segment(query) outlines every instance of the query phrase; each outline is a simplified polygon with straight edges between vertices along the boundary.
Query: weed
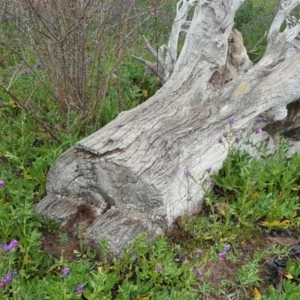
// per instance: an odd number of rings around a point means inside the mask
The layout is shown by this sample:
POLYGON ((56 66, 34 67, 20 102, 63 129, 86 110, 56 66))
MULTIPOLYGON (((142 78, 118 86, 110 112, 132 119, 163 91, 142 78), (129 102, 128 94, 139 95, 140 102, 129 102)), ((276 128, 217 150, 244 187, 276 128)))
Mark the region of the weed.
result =
POLYGON ((61 244, 65 244, 69 241, 69 237, 67 233, 59 233, 59 243, 61 244))

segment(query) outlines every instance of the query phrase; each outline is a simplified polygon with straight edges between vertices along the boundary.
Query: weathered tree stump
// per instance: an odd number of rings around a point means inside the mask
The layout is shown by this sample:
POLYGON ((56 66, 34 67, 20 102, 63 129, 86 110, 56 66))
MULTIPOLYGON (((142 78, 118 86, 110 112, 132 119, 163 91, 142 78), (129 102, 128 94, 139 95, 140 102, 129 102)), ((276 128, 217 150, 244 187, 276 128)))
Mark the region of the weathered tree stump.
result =
MULTIPOLYGON (((251 127, 259 115, 265 120, 259 123, 261 127, 287 118, 287 105, 300 99, 300 83, 299 68, 300 62, 299 21, 289 16, 292 10, 300 4, 298 0, 282 1, 268 35, 268 46, 265 54, 256 66, 252 64, 248 57, 239 32, 232 29, 236 11, 245 0, 206 0, 194 1, 180 0, 177 15, 180 25, 175 21, 166 53, 161 49, 153 55, 159 59, 156 64, 140 59, 163 79, 165 84, 151 99, 132 110, 120 114, 116 119, 100 130, 79 142, 60 157, 49 171, 47 187, 47 196, 38 204, 36 209, 40 214, 63 223, 73 220, 75 226, 84 227, 84 239, 95 246, 105 237, 114 255, 120 255, 122 248, 142 232, 147 231, 150 238, 162 232, 178 215, 193 211, 202 201, 203 193, 197 185, 189 182, 183 175, 186 169, 198 177, 210 167, 218 171, 226 157, 226 149, 217 141, 222 133, 224 123, 230 118, 235 118, 235 128, 251 127), (187 31, 184 47, 177 59, 177 40, 181 30, 187 31), (186 14, 192 7, 195 11, 190 24, 185 21, 186 14), (280 28, 283 22, 287 24, 286 29, 280 33, 280 28), (156 70, 154 65, 160 65, 156 70)), ((255 136, 257 140, 264 140, 270 136, 266 133, 255 136)), ((298 118, 289 123, 289 127, 294 126, 297 122, 298 118)), ((150 51, 154 51, 148 43, 150 51)))

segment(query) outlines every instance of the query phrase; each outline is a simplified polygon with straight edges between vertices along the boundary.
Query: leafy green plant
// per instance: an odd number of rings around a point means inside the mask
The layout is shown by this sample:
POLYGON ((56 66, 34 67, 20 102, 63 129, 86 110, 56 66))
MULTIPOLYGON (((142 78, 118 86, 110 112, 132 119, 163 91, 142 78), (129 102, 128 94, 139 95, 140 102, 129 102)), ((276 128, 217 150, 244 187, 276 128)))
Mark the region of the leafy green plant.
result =
POLYGON ((295 300, 299 299, 300 293, 300 286, 293 282, 285 280, 284 282, 283 280, 282 287, 278 289, 272 286, 271 285, 265 294, 263 294, 261 300, 275 300, 279 299, 288 300, 295 300))
POLYGON ((69 241, 69 237, 67 233, 59 233, 59 243, 61 244, 65 244, 69 241))
POLYGON ((257 286, 262 280, 260 277, 260 266, 259 261, 255 260, 254 261, 250 261, 246 264, 244 265, 237 271, 236 276, 237 280, 240 282, 241 286, 246 287, 244 288, 251 286, 257 286))
POLYGON ((275 228, 286 228, 293 225, 298 220, 297 211, 299 208, 299 203, 297 194, 299 189, 298 180, 300 172, 299 164, 300 160, 299 154, 295 154, 290 157, 286 156, 287 145, 285 141, 281 143, 279 148, 275 153, 271 154, 262 153, 260 158, 251 157, 245 150, 242 150, 238 147, 233 147, 233 140, 237 145, 241 141, 239 137, 240 133, 232 127, 229 132, 225 131, 223 135, 228 142, 229 154, 219 174, 212 174, 211 178, 222 195, 217 199, 212 199, 216 204, 218 208, 224 202, 223 216, 227 219, 231 218, 244 226, 251 226, 260 220, 262 225, 270 229, 275 228))

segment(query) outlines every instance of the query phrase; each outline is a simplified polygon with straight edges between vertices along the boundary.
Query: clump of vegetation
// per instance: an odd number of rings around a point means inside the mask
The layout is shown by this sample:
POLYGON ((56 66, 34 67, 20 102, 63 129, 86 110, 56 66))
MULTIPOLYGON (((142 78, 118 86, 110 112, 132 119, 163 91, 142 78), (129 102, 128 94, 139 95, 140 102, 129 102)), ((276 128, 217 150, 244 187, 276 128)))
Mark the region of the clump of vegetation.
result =
MULTIPOLYGON (((3 1, 0 10, 1 29, 0 36, 0 123, 2 131, 0 149, 0 299, 7 299, 163 299, 197 299, 212 296, 218 299, 283 299, 299 299, 299 263, 295 257, 290 257, 290 247, 298 241, 292 238, 299 233, 299 154, 287 157, 288 142, 283 139, 278 151, 272 155, 266 152, 263 145, 250 145, 256 148, 260 156, 253 158, 240 145, 246 145, 248 133, 260 134, 260 127, 235 129, 233 119, 218 140, 231 149, 222 169, 217 173, 210 169, 198 181, 196 174, 184 173, 188 180, 192 179, 206 191, 205 209, 191 217, 182 216, 164 237, 158 237, 150 246, 144 234, 125 250, 122 259, 110 260, 109 249, 105 241, 101 241, 98 251, 100 256, 83 246, 79 231, 76 242, 73 236, 59 229, 57 224, 44 220, 34 212, 34 204, 44 196, 47 172, 57 157, 77 141, 108 123, 122 111, 129 109, 148 99, 160 86, 160 82, 144 70, 143 66, 131 58, 132 54, 147 57, 141 35, 146 35, 151 44, 158 46, 167 41, 177 1, 126 1, 90 1, 87 7, 75 7, 83 1, 12 1, 3 1), (266 262, 275 258, 284 261, 276 283, 267 281, 266 262), (46 247, 45 240, 49 239, 60 250, 55 252, 46 247), (280 233, 289 236, 278 241, 280 233)), ((273 10, 273 5, 250 4, 248 0, 236 17, 236 27, 243 32, 247 50, 252 50, 268 26, 273 10), (262 27, 257 21, 258 17, 265 22, 262 27)), ((256 51, 263 51, 263 42, 256 51)))
POLYGON ((278 2, 277 0, 271 1, 258 1, 246 0, 237 13, 235 17, 235 26, 239 31, 243 33, 243 40, 249 56, 252 61, 257 62, 263 55, 266 49, 267 44, 266 37, 268 31, 270 27, 277 9, 278 2))

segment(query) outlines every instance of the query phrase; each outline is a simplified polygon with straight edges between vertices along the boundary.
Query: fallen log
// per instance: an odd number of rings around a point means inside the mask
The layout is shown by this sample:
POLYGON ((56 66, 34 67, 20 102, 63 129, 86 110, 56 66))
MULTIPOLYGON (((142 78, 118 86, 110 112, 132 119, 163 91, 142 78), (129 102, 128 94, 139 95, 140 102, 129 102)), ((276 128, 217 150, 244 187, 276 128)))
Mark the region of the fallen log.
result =
MULTIPOLYGON (((299 21, 289 16, 291 11, 299 5, 299 0, 282 1, 268 34, 268 47, 262 59, 254 66, 249 59, 241 35, 237 30, 232 30, 236 11, 245 0, 204 0, 196 1, 180 0, 178 7, 178 15, 184 10, 194 9, 194 14, 187 31, 186 22, 182 22, 186 36, 184 46, 178 58, 174 54, 176 47, 167 46, 167 52, 158 52, 159 75, 166 83, 153 97, 134 109, 122 113, 113 121, 100 130, 79 142, 73 147, 59 157, 49 172, 47 186, 47 195, 36 207, 37 212, 63 224, 74 222, 74 232, 79 226, 83 228, 83 237, 87 243, 97 246, 103 238, 107 239, 113 255, 121 255, 123 248, 139 234, 146 231, 151 238, 163 232, 177 216, 194 211, 202 203, 203 193, 198 186, 188 181, 184 174, 186 170, 200 178, 210 166, 216 171, 222 166, 228 150, 218 141, 229 119, 235 119, 234 127, 240 129, 246 126, 251 128, 260 116, 260 128, 287 118, 287 105, 300 100, 300 87, 299 64, 300 60, 299 21), (286 29, 280 33, 280 28, 283 22, 287 24, 286 29)), ((267 139, 275 141, 275 133, 269 132, 258 135, 254 130, 253 135, 258 142, 267 139)), ((297 113, 290 113, 293 117, 284 130, 298 123, 297 113)), ((178 25, 172 32, 171 45, 178 37, 178 25)), ((242 130, 237 133, 243 139, 242 130)), ((151 62, 143 61, 148 67, 151 62)))

